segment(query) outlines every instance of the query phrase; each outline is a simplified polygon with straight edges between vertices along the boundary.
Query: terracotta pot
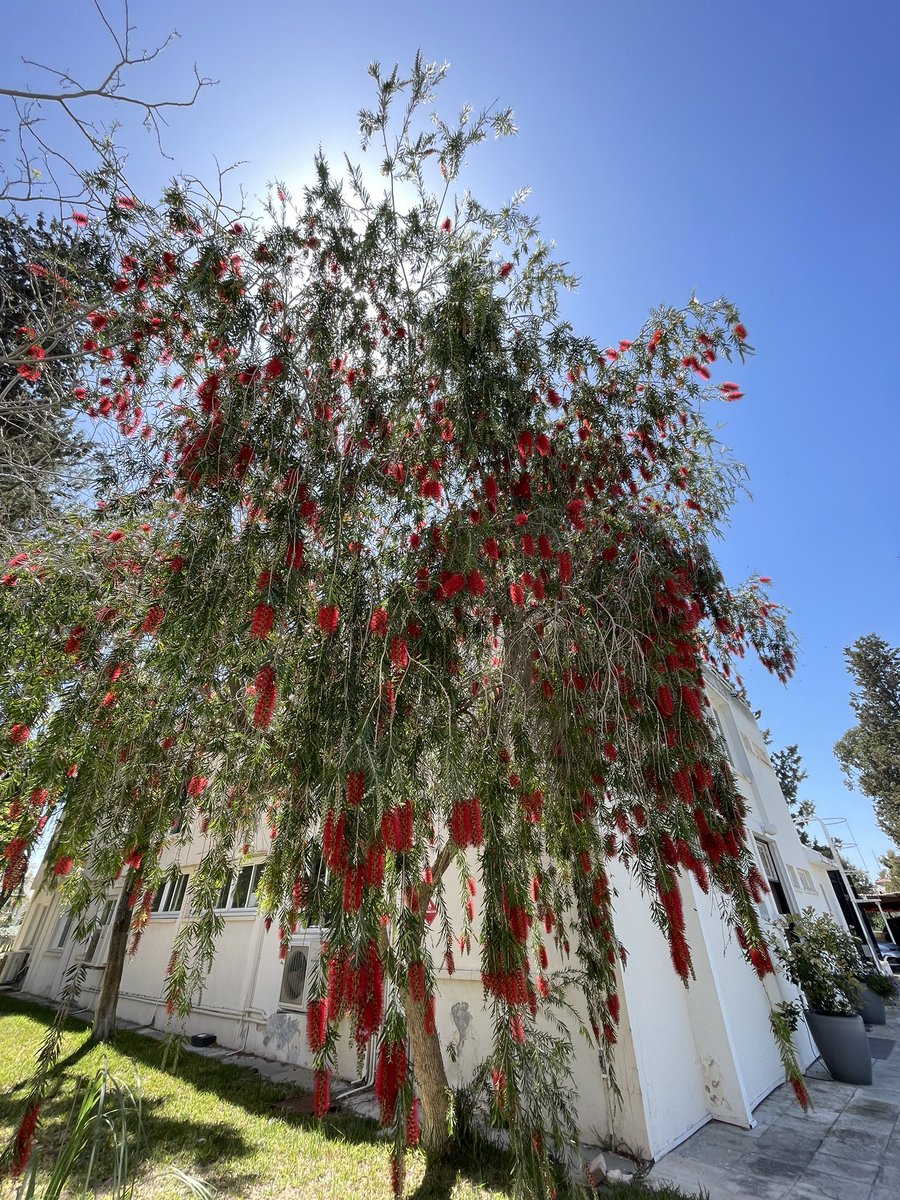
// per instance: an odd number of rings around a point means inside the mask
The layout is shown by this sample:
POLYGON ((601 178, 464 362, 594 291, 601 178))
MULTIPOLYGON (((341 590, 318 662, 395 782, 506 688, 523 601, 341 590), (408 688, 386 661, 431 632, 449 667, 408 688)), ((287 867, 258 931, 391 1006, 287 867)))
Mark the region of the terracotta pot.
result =
POLYGON ((836 1081, 857 1085, 872 1085, 872 1059, 862 1017, 858 1015, 833 1015, 804 1010, 807 1025, 827 1069, 836 1081))

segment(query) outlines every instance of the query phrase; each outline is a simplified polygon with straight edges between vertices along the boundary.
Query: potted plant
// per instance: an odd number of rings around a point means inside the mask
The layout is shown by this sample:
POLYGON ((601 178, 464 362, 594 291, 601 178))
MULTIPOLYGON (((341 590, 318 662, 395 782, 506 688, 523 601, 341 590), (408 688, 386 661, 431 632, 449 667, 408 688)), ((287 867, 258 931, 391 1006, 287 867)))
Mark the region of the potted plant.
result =
POLYGON ((866 1025, 886 1025, 885 1002, 895 1000, 897 993, 894 977, 883 974, 876 970, 868 969, 859 978, 862 986, 858 1010, 866 1025))
POLYGON ((864 1023, 857 1009, 862 988, 860 977, 866 973, 855 939, 850 932, 842 928, 829 916, 808 908, 802 913, 782 917, 776 923, 780 928, 781 937, 775 940, 773 948, 787 978, 801 990, 806 1002, 804 1016, 814 1042, 827 1068, 835 1080, 856 1085, 872 1084, 872 1060, 864 1023))

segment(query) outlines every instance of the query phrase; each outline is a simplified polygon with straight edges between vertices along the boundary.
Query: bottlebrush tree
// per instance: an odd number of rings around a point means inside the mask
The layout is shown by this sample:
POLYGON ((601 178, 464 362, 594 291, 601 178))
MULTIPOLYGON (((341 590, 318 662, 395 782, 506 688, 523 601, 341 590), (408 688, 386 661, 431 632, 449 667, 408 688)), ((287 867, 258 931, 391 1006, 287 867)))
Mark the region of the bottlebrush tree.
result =
POLYGON ((139 932, 161 874, 157 857, 174 816, 197 821, 207 837, 165 983, 170 1012, 185 1013, 214 955, 220 882, 265 821, 272 835, 258 899, 285 952, 297 923, 321 925, 325 942, 307 1029, 317 1066, 316 1105, 325 1112, 338 1038, 377 1043, 376 1091, 396 1145, 395 1187, 402 1188, 404 1145, 419 1136, 433 1153, 447 1146, 447 1082, 433 1014, 437 977, 461 953, 479 957, 492 1040, 493 1116, 509 1130, 520 1188, 537 1195, 551 1186, 551 1152, 566 1133, 566 1041, 543 1016, 580 993, 599 1043, 615 1041, 620 961, 608 867, 615 859, 635 876, 686 984, 692 972, 678 885, 686 871, 720 897, 724 916, 760 977, 772 969, 754 905, 764 887, 746 845, 743 803, 708 715, 702 672, 752 650, 783 680, 793 671, 792 640, 761 579, 729 589, 709 547, 742 477, 709 430, 705 405, 741 398, 737 385, 712 374, 749 350, 737 310, 727 301, 660 310, 628 340, 606 346, 574 331, 558 312, 559 291, 572 283, 517 202, 493 213, 456 189, 464 158, 478 141, 512 132, 511 114, 464 114, 457 126, 423 122, 444 69, 417 62, 408 81, 373 68, 378 106, 360 115, 364 146, 374 146, 388 187, 374 198, 359 168, 338 179, 322 157, 298 206, 279 188, 264 218, 234 220, 174 187, 159 210, 111 197, 112 232, 127 251, 121 276, 85 343, 81 399, 89 416, 118 422, 135 485, 102 494, 97 510, 22 548, 2 588, 2 637, 12 656, 4 678, 6 808, 19 823, 3 854, 11 872, 50 805, 64 803, 58 852, 67 902, 83 913, 129 863, 133 927, 139 932), (456 928, 447 901, 451 887, 470 899, 456 928), (551 972, 546 947, 566 965, 551 972))

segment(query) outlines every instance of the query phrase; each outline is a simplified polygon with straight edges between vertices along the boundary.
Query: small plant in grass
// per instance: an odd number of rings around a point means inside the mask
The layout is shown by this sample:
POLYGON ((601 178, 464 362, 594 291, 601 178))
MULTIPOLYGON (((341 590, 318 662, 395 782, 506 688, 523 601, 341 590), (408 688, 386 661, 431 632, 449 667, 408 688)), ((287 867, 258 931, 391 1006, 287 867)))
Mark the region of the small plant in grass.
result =
MULTIPOLYGON (((105 1060, 92 1076, 80 1078, 77 1083, 62 1145, 45 1173, 43 1156, 32 1152, 40 1116, 40 1105, 32 1105, 20 1126, 16 1139, 18 1159, 12 1167, 24 1170, 15 1200, 59 1200, 63 1193, 87 1196, 102 1182, 107 1200, 127 1200, 133 1195, 136 1169, 143 1136, 141 1087, 139 1077, 130 1085, 110 1070, 105 1060)), ((207 1184, 174 1166, 169 1172, 186 1194, 201 1200, 210 1200, 214 1193, 207 1184)))

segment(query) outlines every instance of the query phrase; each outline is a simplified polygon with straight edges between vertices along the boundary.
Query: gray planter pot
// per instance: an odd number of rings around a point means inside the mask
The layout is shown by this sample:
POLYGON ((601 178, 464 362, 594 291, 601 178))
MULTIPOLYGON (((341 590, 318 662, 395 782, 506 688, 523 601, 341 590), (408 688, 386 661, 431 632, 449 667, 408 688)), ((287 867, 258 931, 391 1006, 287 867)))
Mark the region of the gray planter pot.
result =
POLYGON ((884 999, 867 987, 863 987, 857 1009, 865 1024, 872 1025, 886 1025, 886 1015, 884 999))
POLYGON ((856 1085, 872 1085, 872 1059, 862 1017, 858 1015, 847 1016, 825 1014, 804 1010, 807 1025, 828 1071, 836 1081, 856 1085))

